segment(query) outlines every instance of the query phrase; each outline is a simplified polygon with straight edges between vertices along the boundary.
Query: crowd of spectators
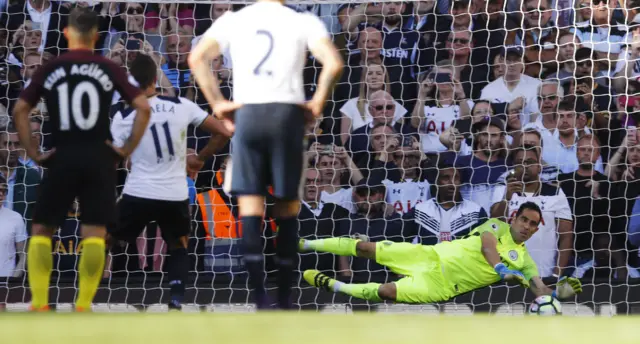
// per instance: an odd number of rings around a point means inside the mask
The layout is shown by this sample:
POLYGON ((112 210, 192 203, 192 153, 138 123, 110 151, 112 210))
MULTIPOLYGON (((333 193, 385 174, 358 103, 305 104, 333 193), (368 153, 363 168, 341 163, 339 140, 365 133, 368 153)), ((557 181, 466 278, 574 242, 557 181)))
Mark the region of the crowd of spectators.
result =
MULTIPOLYGON (((543 210, 543 223, 527 245, 543 276, 569 275, 620 280, 640 276, 640 201, 640 133, 640 78, 640 20, 635 20, 640 0, 427 0, 410 2, 291 5, 293 10, 313 12, 322 18, 345 60, 345 69, 321 120, 309 126, 307 159, 299 218, 301 238, 313 239, 331 236, 352 236, 371 241, 390 240, 430 245, 463 237, 490 216, 508 220, 522 203, 534 200, 543 210)), ((186 63, 190 51, 207 28, 224 13, 243 7, 214 1, 207 4, 24 0, 0 0, 0 125, 7 129, 0 134, 1 184, 0 224, 16 219, 2 209, 14 210, 25 220, 10 233, 5 225, 0 225, 0 276, 20 276, 24 270, 24 255, 18 255, 28 235, 37 186, 43 171, 24 155, 8 115, 19 93, 40 65, 66 51, 67 43, 62 34, 70 7, 89 6, 102 16, 97 51, 126 69, 139 53, 153 56, 159 71, 158 94, 188 98, 210 111, 186 63), (18 256, 6 270, 6 255, 18 256)), ((190 248, 194 272, 223 274, 243 271, 238 242, 241 236, 236 200, 223 190, 228 160, 228 148, 197 173, 189 173, 194 226, 190 248)), ((343 279, 355 278, 382 281, 395 277, 374 262, 311 253, 300 256, 300 269, 316 268, 343 279)), ((162 261, 150 254, 164 250, 152 223, 138 244, 117 249, 104 276, 121 272, 162 270, 162 261)), ((55 271, 62 274, 75 272, 79 205, 70 210, 68 223, 57 234, 55 271)), ((232 98, 233 68, 226 52, 210 66, 218 76, 224 97, 232 98)), ((49 149, 47 104, 41 104, 30 122, 42 150, 49 149)), ((309 55, 304 74, 306 95, 312 95, 321 66, 309 55)), ((268 211, 265 217, 265 248, 273 253, 273 233, 277 231, 268 211)), ((195 128, 188 135, 189 148, 201 149, 209 138, 195 128)), ((128 165, 119 167, 124 182, 128 165)), ((116 97, 113 107, 123 106, 116 97)))

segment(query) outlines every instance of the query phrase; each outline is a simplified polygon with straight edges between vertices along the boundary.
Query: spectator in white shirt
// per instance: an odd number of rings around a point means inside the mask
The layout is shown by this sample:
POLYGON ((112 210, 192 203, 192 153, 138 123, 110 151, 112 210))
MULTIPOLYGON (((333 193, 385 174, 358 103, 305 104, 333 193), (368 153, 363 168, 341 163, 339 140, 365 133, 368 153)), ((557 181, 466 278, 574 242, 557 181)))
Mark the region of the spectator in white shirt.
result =
POLYGON ((0 277, 20 277, 25 273, 26 253, 25 249, 27 237, 25 222, 20 214, 3 206, 8 190, 6 179, 0 175, 0 277), (16 262, 16 255, 19 257, 16 262))
POLYGON ((349 187, 350 183, 356 184, 363 178, 362 174, 353 162, 343 147, 332 145, 323 145, 316 142, 309 148, 308 159, 315 162, 315 168, 319 173, 317 185, 320 191, 320 200, 325 203, 335 203, 349 210, 353 210, 353 205, 351 202, 351 196, 352 192, 349 187))
POLYGON ((430 197, 430 185, 425 179, 427 173, 422 173, 421 164, 426 158, 420 149, 420 144, 414 136, 405 135, 397 151, 392 154, 392 162, 399 168, 401 175, 401 180, 396 182, 385 180, 383 182, 387 189, 387 193, 386 200, 388 204, 392 205, 399 214, 406 214, 418 204, 427 201, 430 197))
POLYGON ((552 136, 553 132, 557 129, 557 115, 558 105, 560 101, 564 96, 564 89, 557 80, 546 80, 540 84, 537 90, 537 101, 540 110, 535 119, 535 121, 524 126, 524 129, 534 129, 540 133, 543 138, 552 136))
MULTIPOLYGON (((360 84, 358 97, 349 100, 339 109, 342 115, 341 120, 341 140, 344 145, 348 140, 349 134, 362 127, 373 122, 373 119, 367 105, 371 101, 371 97, 378 91, 383 90, 389 93, 391 89, 389 76, 386 67, 382 64, 373 63, 362 67, 362 75, 360 84)), ((395 106, 394 119, 396 122, 408 112, 400 103, 394 101, 395 106)))
POLYGON ((421 82, 419 88, 418 101, 412 113, 411 122, 412 126, 418 130, 423 151, 429 153, 441 152, 448 149, 440 141, 439 136, 453 126, 457 120, 469 118, 473 104, 466 96, 461 84, 448 73, 442 73, 439 69, 434 73, 429 73, 421 82))
MULTIPOLYGON (((577 170, 579 166, 579 162, 576 155, 577 151, 578 131, 576 127, 576 117, 575 104, 569 100, 564 100, 559 104, 558 113, 558 129, 553 132, 551 136, 543 137, 544 145, 542 152, 542 157, 547 163, 557 166, 562 173, 571 173, 577 170)), ((604 174, 604 165, 600 156, 593 169, 604 174)))
POLYGON ((553 275, 561 275, 563 271, 568 265, 573 252, 573 219, 568 200, 563 191, 557 186, 542 182, 540 178, 541 167, 538 149, 526 147, 527 148, 517 148, 510 153, 514 167, 507 180, 507 184, 498 186, 493 191, 491 213, 492 217, 510 220, 522 203, 533 202, 540 206, 543 215, 538 231, 526 243, 527 248, 538 267, 541 277, 549 277, 553 275))
POLYGON ((524 74, 523 49, 517 46, 507 46, 502 49, 501 55, 505 61, 505 74, 487 85, 482 91, 481 95, 481 99, 485 99, 495 103, 508 103, 519 97, 523 97, 525 101, 524 110, 521 119, 522 124, 525 125, 530 122, 530 115, 538 111, 537 100, 537 89, 541 81, 524 74))

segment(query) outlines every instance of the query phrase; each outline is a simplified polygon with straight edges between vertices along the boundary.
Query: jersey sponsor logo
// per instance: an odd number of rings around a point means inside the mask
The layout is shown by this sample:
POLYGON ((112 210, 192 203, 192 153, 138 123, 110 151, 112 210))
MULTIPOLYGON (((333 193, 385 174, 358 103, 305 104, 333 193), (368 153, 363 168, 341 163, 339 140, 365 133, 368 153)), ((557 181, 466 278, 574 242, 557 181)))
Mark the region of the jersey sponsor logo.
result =
POLYGON ((387 58, 407 59, 409 58, 409 54, 408 51, 402 49, 396 48, 392 48, 394 49, 385 49, 384 52, 384 56, 389 57, 387 58))
MULTIPOLYGON (((443 132, 449 127, 453 125, 455 121, 451 121, 451 122, 448 126, 446 122, 438 122, 431 120, 427 120, 422 129, 421 132, 428 134, 435 132, 436 134, 440 134, 443 132)), ((435 115, 433 114, 427 114, 430 115, 435 115)))
POLYGON ((404 206, 402 201, 399 200, 394 203, 394 207, 398 213, 406 213, 413 209, 413 207, 414 207, 419 204, 422 203, 422 200, 418 200, 413 206, 411 200, 407 200, 406 205, 406 209, 404 206))
POLYGON ((514 250, 510 250, 508 254, 510 259, 513 261, 516 261, 518 258, 518 252, 514 250))
POLYGON ((451 232, 440 232, 439 235, 439 241, 442 242, 448 241, 452 241, 451 237, 451 232))

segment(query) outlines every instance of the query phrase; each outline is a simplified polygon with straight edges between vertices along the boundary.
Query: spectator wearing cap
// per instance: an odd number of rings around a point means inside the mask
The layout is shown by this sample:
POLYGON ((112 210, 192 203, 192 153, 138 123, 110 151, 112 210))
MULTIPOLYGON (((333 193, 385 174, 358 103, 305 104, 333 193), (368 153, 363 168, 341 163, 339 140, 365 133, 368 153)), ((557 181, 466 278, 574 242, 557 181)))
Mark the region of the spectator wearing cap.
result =
POLYGON ((488 219, 487 214, 483 208, 475 202, 463 199, 460 191, 461 187, 461 174, 452 165, 440 164, 438 168, 439 172, 435 184, 432 188, 434 197, 417 205, 414 209, 404 216, 405 224, 404 233, 413 239, 413 244, 432 245, 461 238, 488 219))
MULTIPOLYGON (((388 211, 389 207, 385 200, 387 191, 382 181, 382 176, 374 174, 367 179, 363 179, 353 190, 353 198, 355 205, 355 212, 349 215, 349 221, 341 222, 339 232, 342 236, 350 236, 366 241, 379 242, 385 240, 397 242, 402 242, 409 238, 403 234, 403 221, 401 216, 393 210, 388 211)), ((370 260, 363 258, 353 258, 351 262, 351 269, 355 278, 364 278, 370 281, 386 281, 395 276, 380 265, 370 260)))
MULTIPOLYGON (((551 136, 543 137, 544 145, 542 152, 542 158, 549 164, 557 166, 562 173, 572 173, 579 169, 579 162, 577 156, 578 131, 576 125, 577 116, 574 103, 569 100, 563 100, 558 107, 558 121, 557 130, 554 131, 551 136)), ((600 156, 594 165, 594 169, 601 173, 605 172, 601 156, 600 156)))
POLYGON ((451 164, 459 170, 461 174, 463 183, 461 191, 464 199, 472 200, 482 206, 488 214, 491 204, 491 196, 501 175, 507 171, 506 157, 505 125, 503 121, 497 118, 487 118, 473 124, 471 130, 473 135, 471 144, 472 154, 468 155, 463 155, 459 154, 445 159, 446 162, 451 164))
POLYGON ((42 38, 38 51, 46 51, 57 56, 67 48, 67 41, 62 33, 67 24, 67 17, 70 12, 57 1, 43 0, 29 0, 22 2, 17 2, 7 8, 6 19, 7 17, 6 27, 12 36, 20 26, 27 21, 31 21, 33 29, 41 32, 42 38))
MULTIPOLYGON (((302 196, 300 211, 298 215, 299 227, 299 236, 301 239, 312 240, 339 236, 340 223, 349 218, 349 212, 345 209, 334 203, 321 201, 321 193, 323 181, 321 179, 321 173, 315 168, 307 168, 304 174, 304 186, 302 196)), ((349 272, 348 261, 345 257, 338 257, 334 255, 325 253, 300 253, 300 272, 309 269, 316 269, 335 276, 337 271, 345 274, 349 272)))
POLYGON ((523 48, 516 46, 505 46, 501 53, 505 63, 505 74, 490 83, 482 90, 480 98, 488 100, 493 103, 508 103, 519 97, 523 97, 525 102, 521 120, 523 126, 530 122, 530 116, 538 111, 537 102, 538 87, 542 81, 523 74, 524 67, 523 60, 523 48))
POLYGON ((25 222, 20 214, 4 206, 3 205, 8 193, 8 188, 6 179, 0 175, 0 277, 20 277, 25 273, 26 257, 26 252, 25 248, 27 240, 27 235, 25 222))

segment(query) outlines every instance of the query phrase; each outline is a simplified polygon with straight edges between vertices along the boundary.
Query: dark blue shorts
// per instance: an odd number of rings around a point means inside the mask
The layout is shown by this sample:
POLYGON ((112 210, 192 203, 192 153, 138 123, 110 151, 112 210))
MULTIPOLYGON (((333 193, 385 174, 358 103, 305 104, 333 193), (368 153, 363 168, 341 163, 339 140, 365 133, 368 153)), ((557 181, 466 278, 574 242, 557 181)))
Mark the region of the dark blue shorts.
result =
POLYGON ((300 196, 301 177, 303 169, 304 155, 305 118, 303 107, 293 104, 271 103, 267 104, 250 104, 244 105, 235 113, 235 121, 236 129, 231 144, 232 167, 231 176, 231 193, 235 195, 267 195, 269 186, 273 186, 273 194, 276 198, 284 200, 298 200, 300 196))

